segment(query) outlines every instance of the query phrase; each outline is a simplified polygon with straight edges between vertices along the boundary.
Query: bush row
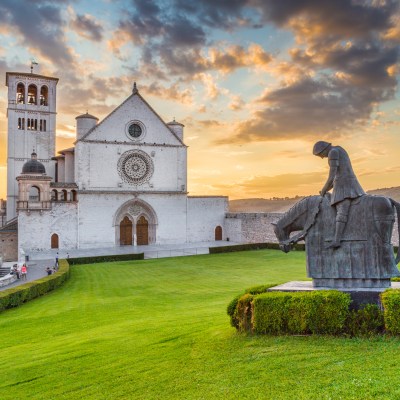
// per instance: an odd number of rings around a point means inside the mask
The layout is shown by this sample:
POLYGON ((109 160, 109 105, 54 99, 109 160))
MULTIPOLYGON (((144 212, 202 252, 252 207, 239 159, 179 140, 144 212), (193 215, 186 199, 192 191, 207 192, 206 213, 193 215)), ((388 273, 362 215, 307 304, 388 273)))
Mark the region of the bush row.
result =
POLYGON ((334 290, 326 290, 307 292, 268 292, 269 287, 276 285, 265 285, 254 288, 247 289, 244 294, 236 296, 229 304, 227 310, 232 325, 241 332, 251 332, 261 334, 344 334, 352 336, 362 336, 380 334, 385 332, 395 335, 400 335, 400 289, 389 289, 382 293, 381 300, 383 307, 383 311, 376 304, 368 304, 357 310, 349 310, 350 301, 350 295, 334 290))
POLYGON ((28 301, 41 296, 63 285, 65 281, 69 278, 70 271, 68 262, 65 260, 60 260, 59 264, 59 268, 57 272, 53 274, 40 279, 23 284, 0 292, 0 311, 18 306, 28 301))
MULTIPOLYGON (((248 250, 271 249, 280 250, 278 243, 248 243, 244 244, 234 245, 215 247, 210 247, 209 250, 210 254, 222 253, 242 251, 248 250)), ((294 251, 295 250, 305 251, 305 244, 297 244, 293 246, 294 251)))
POLYGON ((117 261, 141 260, 145 259, 144 258, 144 253, 138 253, 134 254, 126 254, 112 255, 94 256, 84 257, 68 258, 68 262, 70 265, 87 264, 106 262, 117 261))

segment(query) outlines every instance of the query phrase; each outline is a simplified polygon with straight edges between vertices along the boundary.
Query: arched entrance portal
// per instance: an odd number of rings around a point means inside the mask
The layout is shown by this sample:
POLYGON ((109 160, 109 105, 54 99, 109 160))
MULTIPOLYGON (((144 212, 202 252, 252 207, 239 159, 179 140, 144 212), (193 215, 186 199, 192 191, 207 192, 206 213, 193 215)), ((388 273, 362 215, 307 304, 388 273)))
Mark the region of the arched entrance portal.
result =
POLYGON ((126 215, 121 222, 120 225, 120 245, 132 245, 132 223, 130 219, 129 219, 126 215))
POLYGON ((115 241, 116 245, 125 245, 130 244, 135 246, 138 245, 147 245, 156 243, 156 235, 158 220, 155 212, 151 205, 140 199, 135 198, 121 205, 114 215, 115 237, 115 241), (131 229, 128 234, 130 241, 127 241, 126 229, 131 229), (126 223, 130 228, 125 228, 126 223))
POLYGON ((221 226, 217 226, 215 229, 215 241, 221 241, 222 239, 222 228, 221 226))
POLYGON ((51 248, 54 249, 58 249, 59 247, 59 238, 57 234, 53 234, 51 237, 51 248))
POLYGON ((138 219, 136 227, 137 242, 137 245, 148 245, 149 243, 149 237, 148 233, 149 229, 149 225, 148 222, 144 216, 142 216, 138 219))

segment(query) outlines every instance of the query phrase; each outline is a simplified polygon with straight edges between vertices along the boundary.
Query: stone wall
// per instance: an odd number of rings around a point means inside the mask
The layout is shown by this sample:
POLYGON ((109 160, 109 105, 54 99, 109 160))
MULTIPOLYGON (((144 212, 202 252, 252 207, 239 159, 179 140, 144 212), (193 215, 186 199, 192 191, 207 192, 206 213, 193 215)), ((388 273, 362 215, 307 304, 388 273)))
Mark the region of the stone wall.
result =
MULTIPOLYGON (((273 243, 277 242, 271 223, 277 221, 282 217, 283 213, 227 213, 225 219, 226 235, 232 241, 236 242, 255 243, 268 242, 273 243)), ((397 221, 397 216, 393 231, 392 243, 397 246, 399 242, 399 237, 397 221)))
POLYGON ((280 219, 283 214, 281 213, 227 213, 226 216, 225 224, 227 232, 227 236, 232 241, 237 242, 254 243, 271 242, 271 243, 278 242, 273 231, 271 223, 280 219))
POLYGON ((7 230, 9 231, 2 230, 0 233, 0 253, 3 257, 3 261, 18 261, 18 235, 16 230, 7 230))

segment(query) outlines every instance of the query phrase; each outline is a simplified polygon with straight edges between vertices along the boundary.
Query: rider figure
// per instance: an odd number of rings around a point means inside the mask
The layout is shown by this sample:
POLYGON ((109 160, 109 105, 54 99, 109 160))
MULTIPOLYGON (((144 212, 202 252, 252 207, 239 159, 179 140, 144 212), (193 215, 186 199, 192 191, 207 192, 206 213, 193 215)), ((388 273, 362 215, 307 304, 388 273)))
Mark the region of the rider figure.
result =
POLYGON ((331 200, 331 205, 336 207, 336 216, 335 235, 333 241, 329 247, 334 248, 340 247, 340 243, 345 229, 352 200, 366 194, 357 179, 351 165, 350 159, 346 151, 341 146, 332 146, 331 143, 320 141, 314 145, 313 154, 322 158, 328 157, 328 161, 330 169, 328 178, 324 186, 320 192, 321 196, 324 196, 326 192, 333 188, 331 200))

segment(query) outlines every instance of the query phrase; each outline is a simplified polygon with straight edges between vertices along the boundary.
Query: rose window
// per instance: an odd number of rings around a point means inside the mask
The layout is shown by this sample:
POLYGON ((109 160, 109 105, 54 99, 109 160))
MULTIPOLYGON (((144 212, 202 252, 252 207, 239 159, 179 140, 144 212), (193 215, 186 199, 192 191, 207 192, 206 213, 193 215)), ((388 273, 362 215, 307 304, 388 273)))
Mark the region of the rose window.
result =
POLYGON ((124 153, 121 157, 118 163, 118 170, 119 174, 124 181, 135 185, 139 185, 144 183, 149 180, 153 173, 153 163, 150 157, 144 152, 140 150, 132 150, 124 153))

